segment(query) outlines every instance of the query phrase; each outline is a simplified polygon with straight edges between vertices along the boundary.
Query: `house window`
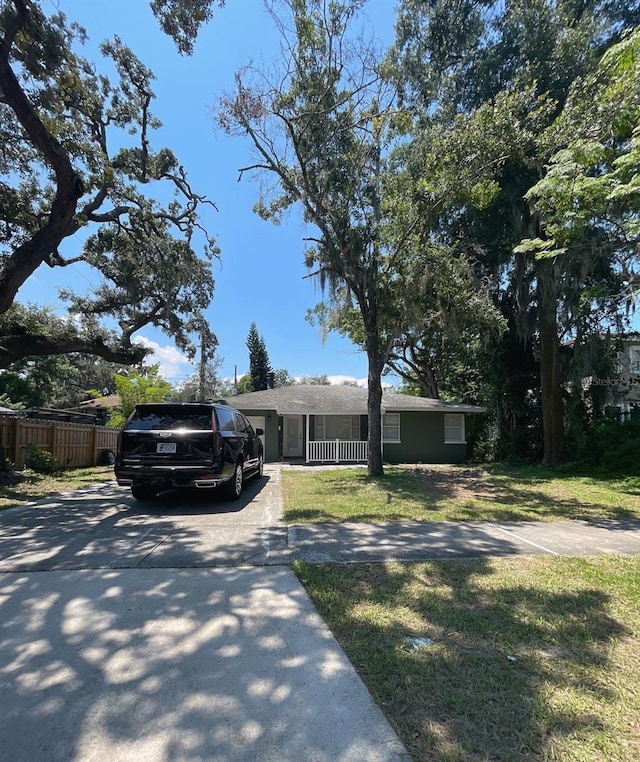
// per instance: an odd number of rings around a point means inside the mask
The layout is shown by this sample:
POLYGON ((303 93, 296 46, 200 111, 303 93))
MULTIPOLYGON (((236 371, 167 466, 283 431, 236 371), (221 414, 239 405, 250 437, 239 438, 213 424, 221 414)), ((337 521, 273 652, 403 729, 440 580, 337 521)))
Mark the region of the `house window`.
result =
POLYGON ((315 417, 315 438, 317 441, 326 440, 358 441, 361 439, 360 434, 360 418, 356 415, 321 415, 315 417))
POLYGON ((464 414, 445 414, 444 418, 445 432, 444 444, 466 444, 465 435, 464 414))
POLYGON ((383 431, 383 442, 400 442, 400 413, 384 413, 382 423, 383 431))

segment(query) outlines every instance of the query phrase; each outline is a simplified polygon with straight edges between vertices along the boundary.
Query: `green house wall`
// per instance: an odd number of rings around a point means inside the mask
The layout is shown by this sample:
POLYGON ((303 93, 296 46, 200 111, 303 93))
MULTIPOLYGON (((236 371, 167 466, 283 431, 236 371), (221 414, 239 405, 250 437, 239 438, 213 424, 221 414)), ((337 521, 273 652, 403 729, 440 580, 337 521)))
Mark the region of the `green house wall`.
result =
MULTIPOLYGON (((467 459, 467 444, 444 444, 444 413, 436 412, 400 412, 400 431, 401 443, 383 443, 383 460, 388 463, 464 463, 467 459)), ((248 416, 265 416, 265 462, 278 462, 281 458, 281 432, 282 418, 279 418, 275 410, 245 410, 238 408, 248 416)), ((367 416, 361 416, 361 435, 364 441, 367 437, 367 416)), ((310 424, 311 439, 314 439, 314 420, 312 416, 310 424)), ((306 445, 306 419, 303 428, 306 445)), ((467 425, 470 419, 466 416, 467 425)))
POLYGON ((400 412, 400 443, 383 443, 383 461, 394 464, 401 463, 465 463, 467 458, 467 444, 444 444, 444 413, 436 412, 400 412))

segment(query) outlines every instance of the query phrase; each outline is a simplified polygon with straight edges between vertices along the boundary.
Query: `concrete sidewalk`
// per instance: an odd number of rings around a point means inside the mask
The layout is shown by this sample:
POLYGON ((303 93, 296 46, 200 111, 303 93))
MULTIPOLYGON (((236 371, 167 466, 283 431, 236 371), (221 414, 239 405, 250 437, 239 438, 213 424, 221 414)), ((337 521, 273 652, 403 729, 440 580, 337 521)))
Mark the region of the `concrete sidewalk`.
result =
POLYGON ((549 555, 574 556, 591 556, 603 554, 617 554, 634 555, 640 554, 640 520, 621 520, 534 522, 416 522, 365 524, 353 523, 305 525, 289 526, 288 545, 291 556, 312 563, 337 563, 378 562, 388 560, 413 561, 446 560, 492 556, 549 555))
POLYGON ((274 470, 261 482, 249 482, 240 502, 232 504, 205 496, 171 498, 152 506, 137 505, 126 490, 105 484, 0 512, 0 744, 3 758, 15 762, 181 761, 234 762, 408 762, 405 749, 287 564, 290 559, 279 488, 279 471, 274 470))

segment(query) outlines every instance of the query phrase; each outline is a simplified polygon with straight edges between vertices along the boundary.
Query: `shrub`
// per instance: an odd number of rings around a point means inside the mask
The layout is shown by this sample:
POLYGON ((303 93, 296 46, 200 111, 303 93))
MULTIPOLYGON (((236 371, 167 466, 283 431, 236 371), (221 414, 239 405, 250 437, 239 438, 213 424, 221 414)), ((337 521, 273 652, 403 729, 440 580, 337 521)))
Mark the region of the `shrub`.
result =
POLYGON ((25 448, 26 452, 26 465, 31 469, 37 473, 51 475, 61 471, 60 465, 52 453, 37 446, 29 443, 25 448))
POLYGON ((611 419, 603 419, 595 422, 591 430, 585 434, 580 460, 588 464, 602 469, 612 473, 622 473, 632 475, 640 475, 640 421, 634 420, 623 422, 611 419))

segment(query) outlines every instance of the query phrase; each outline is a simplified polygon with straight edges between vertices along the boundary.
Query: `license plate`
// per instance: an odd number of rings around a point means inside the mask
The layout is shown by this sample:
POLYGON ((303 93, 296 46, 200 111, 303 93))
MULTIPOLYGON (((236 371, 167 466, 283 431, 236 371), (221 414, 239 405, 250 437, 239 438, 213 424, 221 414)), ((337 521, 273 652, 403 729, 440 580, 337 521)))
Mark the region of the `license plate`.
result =
POLYGON ((157 453, 176 453, 176 443, 157 443, 157 453))

